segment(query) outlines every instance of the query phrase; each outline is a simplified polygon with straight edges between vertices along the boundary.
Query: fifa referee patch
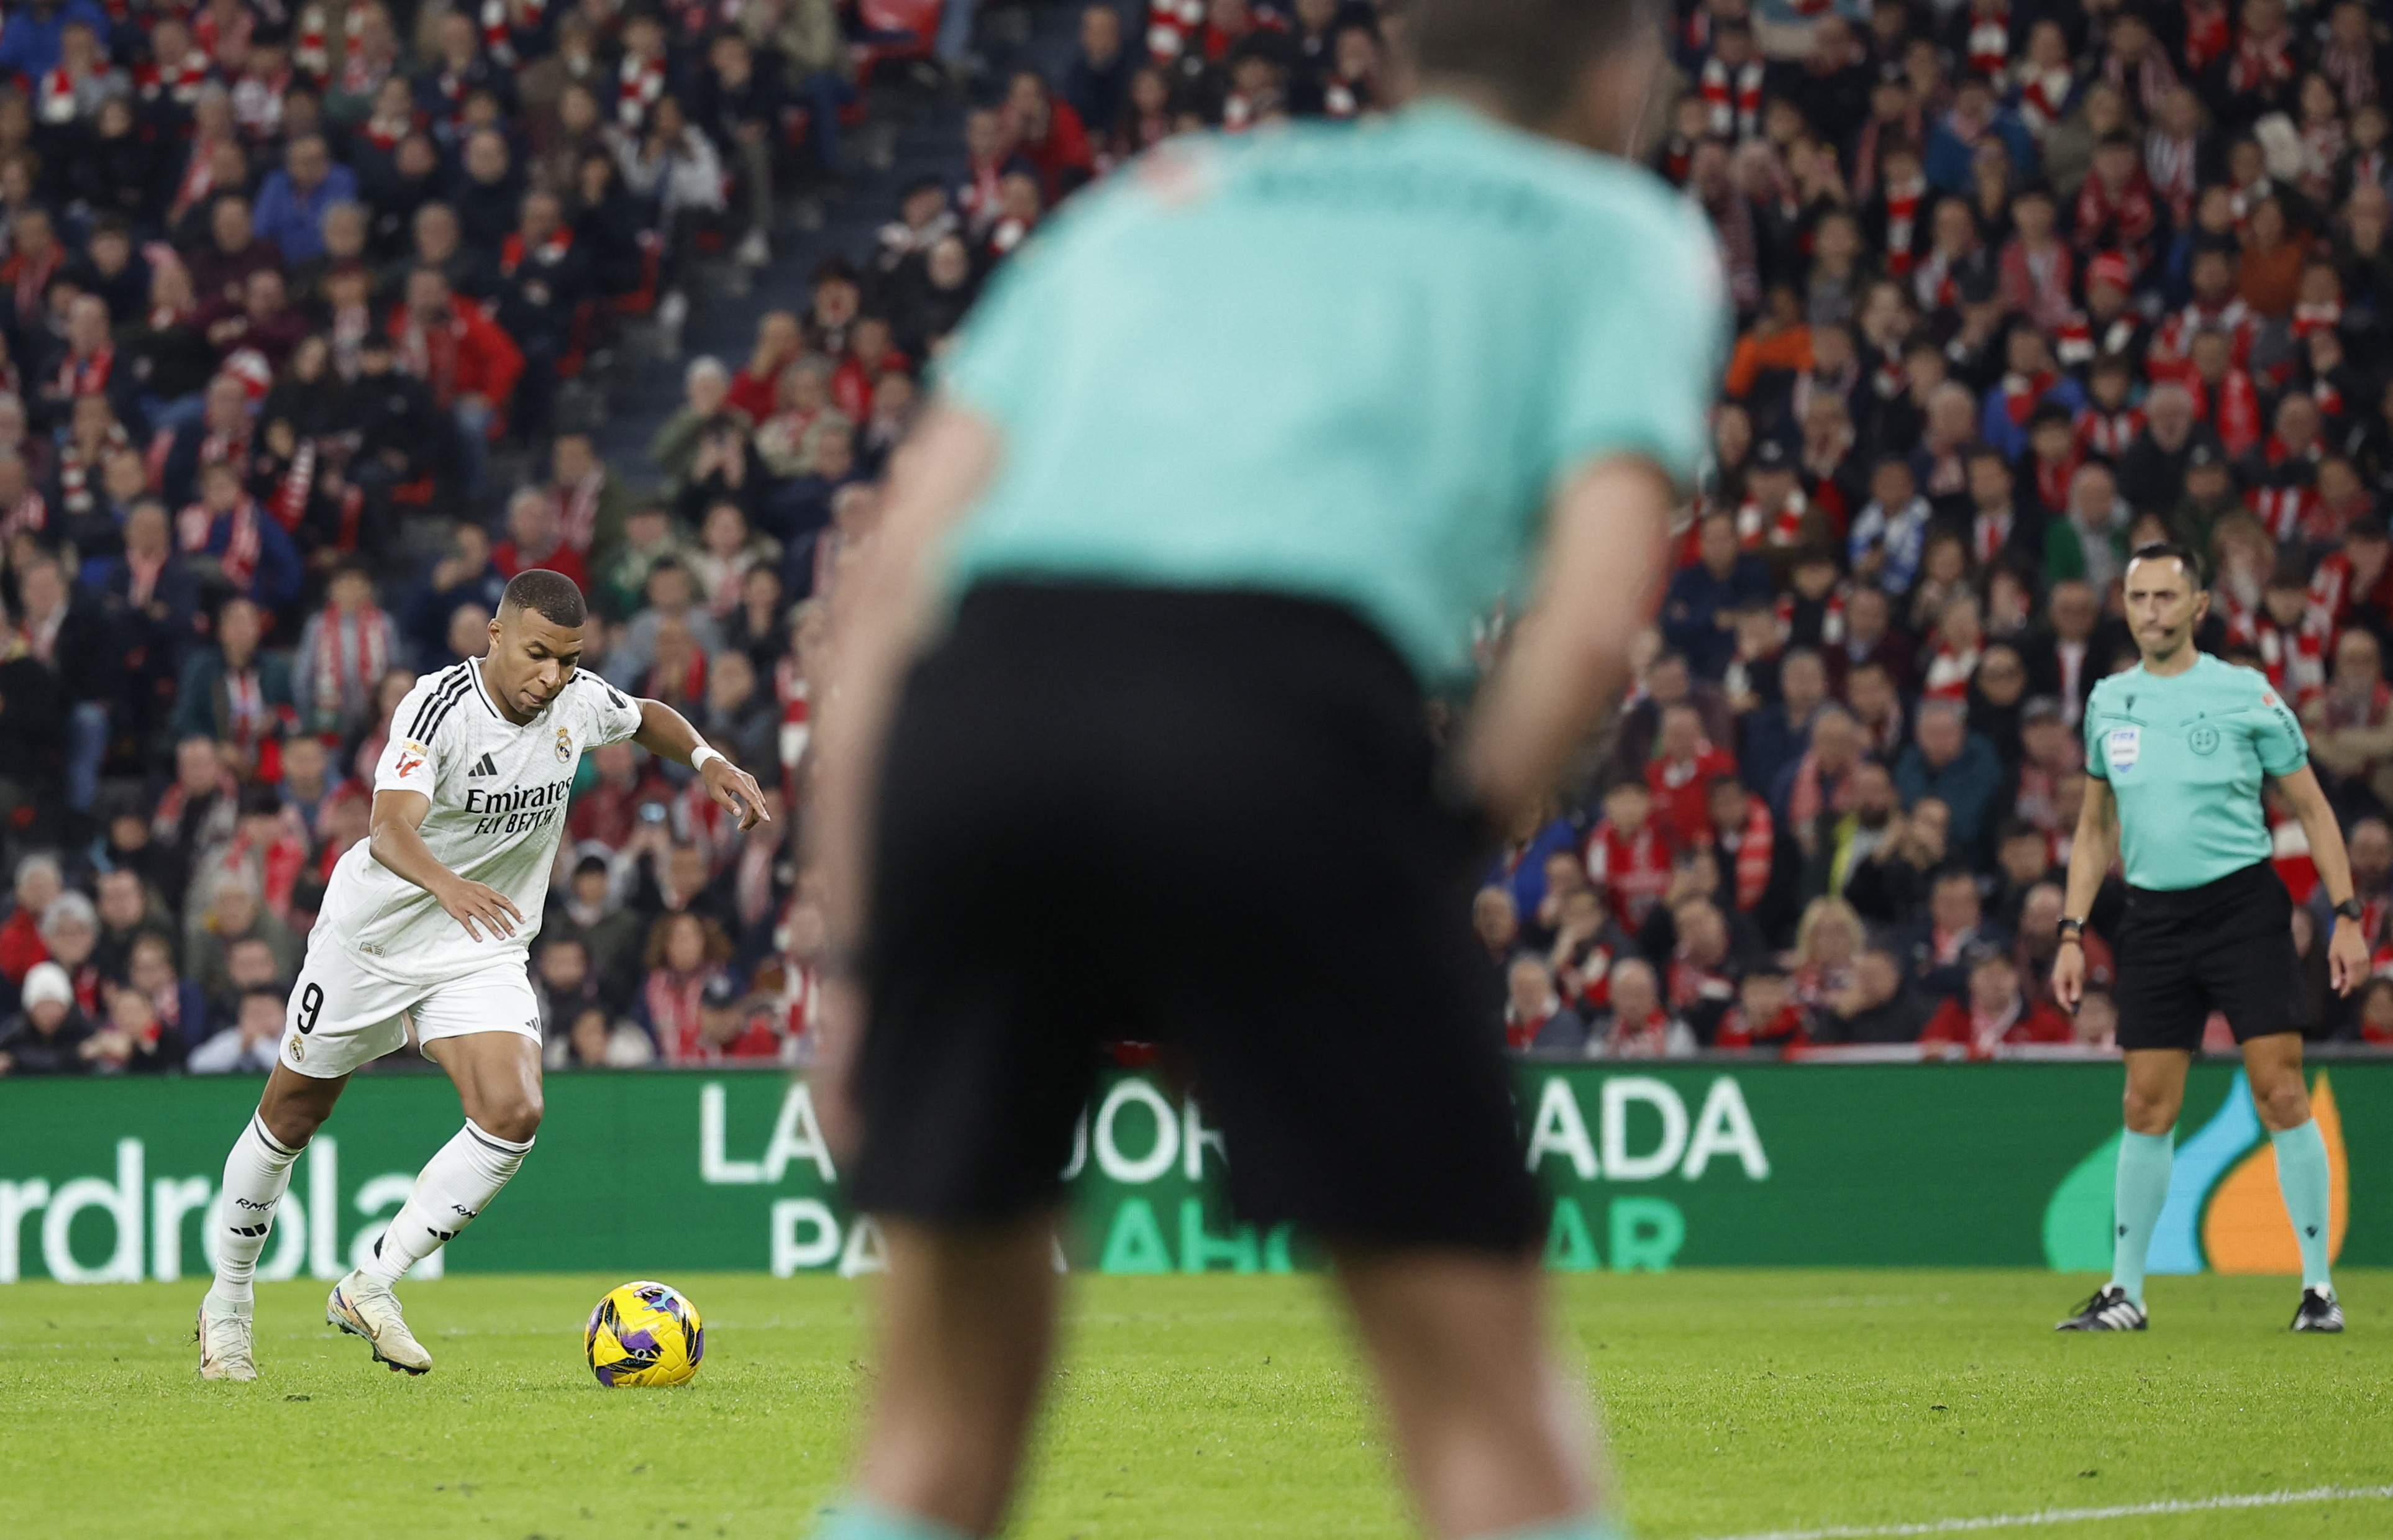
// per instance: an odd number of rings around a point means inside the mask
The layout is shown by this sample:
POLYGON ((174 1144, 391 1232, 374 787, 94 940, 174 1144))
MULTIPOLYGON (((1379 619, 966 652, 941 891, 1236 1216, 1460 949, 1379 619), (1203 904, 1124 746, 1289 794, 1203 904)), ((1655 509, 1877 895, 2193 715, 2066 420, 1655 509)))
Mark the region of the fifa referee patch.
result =
POLYGON ((2130 725, 2111 729, 2107 738, 2107 756, 2112 769, 2115 772, 2130 769, 2138 763, 2140 751, 2140 726, 2130 725))

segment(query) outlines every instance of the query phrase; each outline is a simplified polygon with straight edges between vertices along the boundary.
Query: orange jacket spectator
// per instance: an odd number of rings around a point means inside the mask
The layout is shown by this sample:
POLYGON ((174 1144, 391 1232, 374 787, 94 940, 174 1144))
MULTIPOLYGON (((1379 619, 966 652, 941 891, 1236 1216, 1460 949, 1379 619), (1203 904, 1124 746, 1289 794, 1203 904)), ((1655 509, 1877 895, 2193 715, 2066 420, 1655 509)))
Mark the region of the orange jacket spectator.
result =
POLYGON ((1724 378, 1724 395, 1733 399, 1741 399, 1750 394, 1761 372, 1773 369, 1798 372, 1808 371, 1813 365, 1809 326, 1798 325, 1768 335, 1755 330, 1738 338, 1724 378))

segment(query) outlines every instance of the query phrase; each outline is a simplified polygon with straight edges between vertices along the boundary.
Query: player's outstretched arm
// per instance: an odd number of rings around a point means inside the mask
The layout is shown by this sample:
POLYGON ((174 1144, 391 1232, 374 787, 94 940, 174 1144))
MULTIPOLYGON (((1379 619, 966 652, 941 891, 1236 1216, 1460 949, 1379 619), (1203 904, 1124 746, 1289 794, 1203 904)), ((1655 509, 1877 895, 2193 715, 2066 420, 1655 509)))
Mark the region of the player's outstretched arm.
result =
POLYGON ((760 786, 751 775, 707 744, 694 727, 673 708, 656 699, 639 698, 641 725, 632 741, 652 753, 695 768, 714 801, 738 818, 738 828, 743 831, 769 819, 760 786))
MULTIPOLYGON (((2115 794, 2108 780, 2088 776, 2069 865, 2063 915, 2082 920, 2088 912, 2118 852, 2118 822, 2115 794)), ((2058 948, 2051 979, 2059 1004, 2073 1013, 2080 1002, 2084 989, 2085 959, 2082 945, 2063 945, 2058 948)))
POLYGON ((1668 512, 1675 499, 1662 468, 1641 456, 1622 455, 1590 463, 1563 488, 1551 508, 1537 594, 1473 712, 1465 763, 1472 790, 1497 828, 1510 828, 1517 815, 1556 788, 1572 755, 1615 702, 1627 681, 1632 639, 1650 622, 1665 569, 1668 512))
POLYGON ((397 790, 377 790, 373 801, 369 851, 377 864, 427 892, 479 942, 485 926, 491 937, 511 936, 524 919, 516 904, 499 889, 461 877, 436 859, 418 830, 431 808, 430 798, 421 792, 397 790))
MULTIPOLYGON (((2277 777, 2280 788, 2290 800, 2306 836, 2313 863, 2329 902, 2337 906, 2355 895, 2348 857, 2338 820, 2311 766, 2306 763, 2290 773, 2277 777)), ((2340 994, 2347 994, 2369 976, 2371 961, 2369 947, 2359 923, 2337 915, 2328 948, 2332 986, 2340 994)))

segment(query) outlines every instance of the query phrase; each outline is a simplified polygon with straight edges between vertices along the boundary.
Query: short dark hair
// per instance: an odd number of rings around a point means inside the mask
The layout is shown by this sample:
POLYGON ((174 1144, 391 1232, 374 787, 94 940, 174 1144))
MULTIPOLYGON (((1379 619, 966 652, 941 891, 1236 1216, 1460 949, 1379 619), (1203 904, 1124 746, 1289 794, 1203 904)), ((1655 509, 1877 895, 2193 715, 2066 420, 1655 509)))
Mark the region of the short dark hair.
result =
POLYGON ((569 578, 551 569, 534 568, 519 573, 506 585, 500 607, 534 610, 555 626, 579 628, 586 621, 586 607, 581 589, 569 578))
POLYGON ((1641 27, 1654 24, 1658 8, 1643 0, 1416 0, 1410 8, 1410 29, 1416 60, 1423 77, 1460 77, 1493 88, 1514 116, 1532 124, 1551 120, 1563 112, 1587 68, 1641 27))
POLYGON ((2192 585, 2197 588, 2203 586, 2203 570, 2198 556, 2191 547, 2173 540, 2148 542, 2136 548, 2129 557, 2129 565, 2138 561, 2171 559, 2178 561, 2192 585))

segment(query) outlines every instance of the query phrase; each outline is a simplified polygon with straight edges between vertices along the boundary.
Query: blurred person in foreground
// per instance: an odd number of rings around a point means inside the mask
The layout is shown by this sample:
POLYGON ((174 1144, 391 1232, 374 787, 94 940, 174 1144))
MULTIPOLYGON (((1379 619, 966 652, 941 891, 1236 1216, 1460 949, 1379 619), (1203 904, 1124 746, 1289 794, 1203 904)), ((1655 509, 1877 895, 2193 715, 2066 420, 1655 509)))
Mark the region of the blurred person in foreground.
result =
POLYGON ((2301 1258, 2303 1286, 2292 1329, 2341 1332, 2345 1321, 2329 1276, 2330 1168, 2324 1138, 2312 1116, 2303 1068, 2301 963, 2291 933, 2292 898, 2270 861, 2274 847, 2260 795, 2266 775, 2293 805, 2336 922, 2328 946, 2331 987, 2346 995, 2370 973, 2370 954, 2342 830, 2313 768, 2300 722, 2263 674, 2199 652, 2192 640, 2212 605, 2194 553, 2176 543, 2139 546, 2127 563, 2124 601, 2141 662, 2098 684, 2084 714, 2088 781, 2072 852, 2052 983, 2057 1002, 2073 1011, 2086 993, 2087 957, 2078 941, 2113 857, 2124 859, 2128 901, 2112 943, 2117 953, 2115 1038, 2126 1064, 2125 1122, 2116 1170, 2114 1274, 2060 1330, 2144 1330, 2146 1258, 2167 1195, 2188 1069, 2213 1011, 2223 1012, 2241 1049, 2256 1111, 2271 1136, 2280 1184, 2301 1258))
POLYGON ((1393 1421, 1403 1472, 1432 1533, 1592 1540, 1616 1533, 1593 1480, 1585 1403, 1548 1349, 1538 1201, 1524 1170, 1500 1038, 1488 1028, 1462 900, 1489 844, 1546 796, 1628 679, 1631 637, 1664 582, 1667 519, 1696 468, 1724 307, 1718 253, 1697 210, 1623 159, 1660 62, 1658 17, 1628 0, 1420 0, 1406 20, 1422 98, 1372 135, 1295 129, 1241 154, 1189 141, 1088 193, 1011 260, 945 363, 942 395, 898 459, 879 532, 839 590, 838 684, 824 695, 817 808, 837 996, 819 1060, 829 1132, 853 1144, 854 1196, 889 1237, 882 1364, 857 1483, 818 1533, 831 1540, 952 1540, 1001 1528, 1053 1343, 1058 1179, 1103 1035, 1180 1041, 1234 1150, 1232 1200, 1247 1222, 1298 1221, 1326 1240, 1393 1421), (1536 590, 1445 769, 1426 733, 1423 698, 1466 680, 1473 618, 1533 578, 1536 590), (1257 899, 1251 871, 1291 852, 1331 888, 1257 899), (1382 1069, 1369 1096, 1353 1095, 1347 1064, 1367 1043, 1382 1069))

